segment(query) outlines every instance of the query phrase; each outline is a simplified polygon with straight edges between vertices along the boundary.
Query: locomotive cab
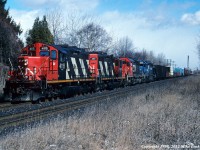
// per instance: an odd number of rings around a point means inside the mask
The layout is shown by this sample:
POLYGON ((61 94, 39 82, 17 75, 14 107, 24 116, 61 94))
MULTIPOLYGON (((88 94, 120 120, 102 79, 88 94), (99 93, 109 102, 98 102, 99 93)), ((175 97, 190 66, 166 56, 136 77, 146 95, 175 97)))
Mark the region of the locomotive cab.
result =
POLYGON ((56 49, 52 46, 40 43, 35 43, 22 49, 21 54, 22 55, 18 57, 18 60, 17 69, 13 71, 12 72, 10 79, 6 81, 6 86, 4 89, 4 94, 5 100, 14 101, 25 101, 30 100, 34 101, 40 99, 38 98, 44 97, 43 92, 44 94, 43 90, 47 88, 47 81, 56 80, 58 79, 58 53, 56 49), (36 93, 38 94, 33 94, 36 93))
POLYGON ((38 43, 25 47, 21 52, 21 56, 18 57, 18 68, 16 72, 16 74, 14 78, 16 78, 20 80, 22 79, 29 80, 57 80, 58 78, 58 74, 57 76, 58 69, 57 50, 50 46, 44 44, 38 43))
POLYGON ((99 68, 98 70, 99 66, 98 68, 99 63, 98 54, 89 54, 89 67, 90 73, 92 78, 100 76, 99 75, 99 68))
POLYGON ((122 70, 122 77, 133 77, 133 66, 131 60, 127 58, 121 58, 119 59, 123 61, 122 70))
POLYGON ((89 63, 90 77, 95 78, 102 77, 109 78, 113 78, 114 76, 114 71, 115 73, 114 68, 113 57, 102 52, 90 52, 88 57, 89 59, 89 63))
POLYGON ((119 59, 115 59, 115 63, 114 72, 116 77, 122 77, 122 67, 123 61, 119 59))

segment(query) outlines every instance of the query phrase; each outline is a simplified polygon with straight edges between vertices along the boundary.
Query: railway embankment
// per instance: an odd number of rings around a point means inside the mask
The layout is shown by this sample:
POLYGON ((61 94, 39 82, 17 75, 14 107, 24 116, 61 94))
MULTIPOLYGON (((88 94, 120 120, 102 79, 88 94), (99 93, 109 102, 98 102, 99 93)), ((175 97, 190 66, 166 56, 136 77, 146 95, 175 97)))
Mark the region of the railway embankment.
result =
POLYGON ((139 149, 158 148, 163 149, 167 147, 170 148, 184 147, 189 149, 192 148, 200 148, 200 142, 199 144, 200 134, 200 76, 191 76, 189 77, 173 79, 164 81, 162 84, 153 83, 149 85, 145 89, 137 88, 122 98, 107 98, 106 100, 90 105, 83 109, 78 109, 69 115, 67 116, 62 116, 61 114, 47 122, 42 121, 38 124, 29 128, 23 129, 8 135, 5 137, 0 139, 0 149, 41 149, 124 149, 139 149))

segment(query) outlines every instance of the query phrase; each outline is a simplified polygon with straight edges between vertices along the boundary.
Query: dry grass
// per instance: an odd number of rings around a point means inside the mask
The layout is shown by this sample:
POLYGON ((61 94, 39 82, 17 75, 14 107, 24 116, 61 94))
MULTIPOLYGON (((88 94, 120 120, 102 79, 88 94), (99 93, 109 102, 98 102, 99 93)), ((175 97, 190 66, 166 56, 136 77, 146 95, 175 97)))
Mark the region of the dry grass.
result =
POLYGON ((35 127, 28 130, 18 132, 1 139, 0 144, 0 149, 7 150, 7 149, 34 150, 57 150, 64 149, 73 150, 83 149, 90 150, 99 150, 103 149, 114 150, 120 150, 141 149, 141 145, 178 145, 189 144, 200 145, 199 141, 200 139, 200 76, 194 76, 186 78, 178 79, 161 86, 152 86, 152 88, 141 92, 134 92, 123 99, 117 100, 107 100, 89 107, 82 111, 75 112, 72 116, 64 118, 63 117, 59 117, 45 124, 41 123, 40 127, 35 127))

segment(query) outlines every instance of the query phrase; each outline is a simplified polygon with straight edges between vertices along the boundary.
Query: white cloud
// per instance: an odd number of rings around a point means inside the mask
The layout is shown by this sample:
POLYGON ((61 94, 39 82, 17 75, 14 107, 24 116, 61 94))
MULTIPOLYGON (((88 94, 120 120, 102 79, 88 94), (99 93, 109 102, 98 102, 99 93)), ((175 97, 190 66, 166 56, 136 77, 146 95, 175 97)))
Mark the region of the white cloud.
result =
POLYGON ((79 11, 83 11, 90 10, 96 8, 99 2, 99 0, 67 0, 33 0, 29 1, 25 0, 19 0, 22 4, 29 7, 29 8, 36 9, 42 9, 46 8, 47 9, 51 8, 58 7, 62 9, 64 10, 62 11, 69 11, 67 12, 74 10, 79 11))
MULTIPOLYGON (((138 16, 137 13, 120 13, 116 11, 108 12, 102 15, 102 21, 103 25, 108 31, 113 32, 115 36, 119 38, 119 37, 128 36, 132 39, 136 47, 141 48, 139 49, 145 48, 148 50, 153 50, 156 54, 160 53, 164 53, 168 59, 174 60, 178 66, 182 67, 186 67, 186 61, 187 55, 190 55, 191 65, 193 68, 197 66, 198 61, 195 53, 196 47, 195 39, 198 29, 196 28, 191 29, 190 27, 172 24, 169 24, 166 28, 158 26, 160 20, 158 18, 157 22, 156 19, 153 21, 149 19, 145 16, 138 16)), ((164 22, 164 17, 160 19, 164 22)))
MULTIPOLYGON (((192 28, 189 26, 185 26, 182 24, 177 25, 174 21, 165 14, 163 14, 161 10, 160 13, 156 12, 148 13, 150 12, 141 11, 125 13, 121 13, 117 11, 108 11, 98 17, 101 23, 101 24, 109 33, 113 33, 116 38, 119 38, 125 36, 129 36, 133 41, 136 47, 141 48, 145 48, 149 50, 153 50, 157 54, 163 52, 167 58, 175 60, 177 64, 181 67, 186 66, 186 61, 187 55, 190 55, 191 65, 193 68, 197 66, 197 57, 195 53, 196 49, 196 43, 195 39, 198 32, 197 28, 192 28)), ((51 1, 43 0, 35 0, 34 2, 28 1, 30 5, 34 3, 34 7, 39 9, 31 11, 26 11, 10 10, 10 13, 16 22, 20 23, 24 31, 31 28, 33 24, 34 20, 37 16, 42 16, 45 12, 43 5, 47 5, 50 9, 53 4, 57 4, 53 7, 59 7, 61 11, 64 14, 72 12, 76 10, 82 14, 89 9, 92 15, 100 0, 89 1, 91 0, 66 0, 60 0, 58 5, 58 0, 49 0, 51 1)), ((193 25, 200 24, 200 10, 194 14, 184 14, 181 19, 182 22, 193 25)), ((178 20, 175 21, 178 22, 178 20)))
POLYGON ((27 30, 32 28, 34 20, 35 20, 35 18, 39 16, 39 17, 42 16, 42 12, 39 10, 28 11, 18 10, 11 9, 10 12, 10 14, 14 19, 16 23, 20 23, 22 30, 23 28, 23 32, 21 36, 21 37, 25 43, 25 33, 27 30))
POLYGON ((56 4, 57 2, 58 4, 58 0, 19 0, 19 1, 21 4, 30 8, 37 8, 38 9, 39 8, 52 6, 56 4))
POLYGON ((200 25, 200 10, 194 13, 186 13, 182 15, 181 20, 183 22, 190 25, 200 25))
POLYGON ((25 39, 24 37, 27 30, 32 28, 33 24, 34 21, 36 17, 41 17, 48 12, 48 10, 52 9, 53 8, 58 8, 64 14, 70 14, 70 12, 74 12, 79 13, 77 12, 82 12, 82 13, 87 10, 91 10, 97 7, 99 0, 92 0, 94 1, 86 0, 43 0, 36 0, 30 1, 24 0, 20 0, 21 3, 26 6, 32 9, 30 10, 22 10, 10 9, 10 14, 14 19, 16 22, 21 24, 21 28, 23 29, 23 33, 22 33, 21 37, 25 43, 25 39))
POLYGON ((73 10, 82 11, 89 11, 93 10, 98 6, 99 2, 99 0, 66 0, 68 1, 64 0, 60 0, 59 3, 60 1, 60 7, 64 8, 64 10, 69 11, 73 10))

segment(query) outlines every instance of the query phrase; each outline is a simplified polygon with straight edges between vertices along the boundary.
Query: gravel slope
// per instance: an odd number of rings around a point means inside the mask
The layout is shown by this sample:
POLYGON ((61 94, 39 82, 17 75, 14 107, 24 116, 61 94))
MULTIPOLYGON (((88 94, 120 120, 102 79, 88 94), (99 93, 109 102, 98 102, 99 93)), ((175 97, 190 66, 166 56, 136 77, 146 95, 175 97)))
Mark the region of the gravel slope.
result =
POLYGON ((4 150, 11 149, 17 149, 32 150, 39 149, 52 150, 56 149, 63 150, 67 149, 72 150, 84 149, 89 150, 96 150, 100 149, 117 150, 144 149, 152 146, 156 147, 157 146, 161 149, 174 146, 189 146, 186 148, 191 148, 195 146, 200 149, 200 91, 200 76, 192 76, 185 78, 180 78, 167 82, 163 85, 156 86, 156 85, 142 91, 134 91, 122 99, 108 99, 104 101, 86 108, 74 111, 69 116, 61 115, 46 122, 42 122, 24 130, 23 129, 0 139, 0 149, 4 150))

